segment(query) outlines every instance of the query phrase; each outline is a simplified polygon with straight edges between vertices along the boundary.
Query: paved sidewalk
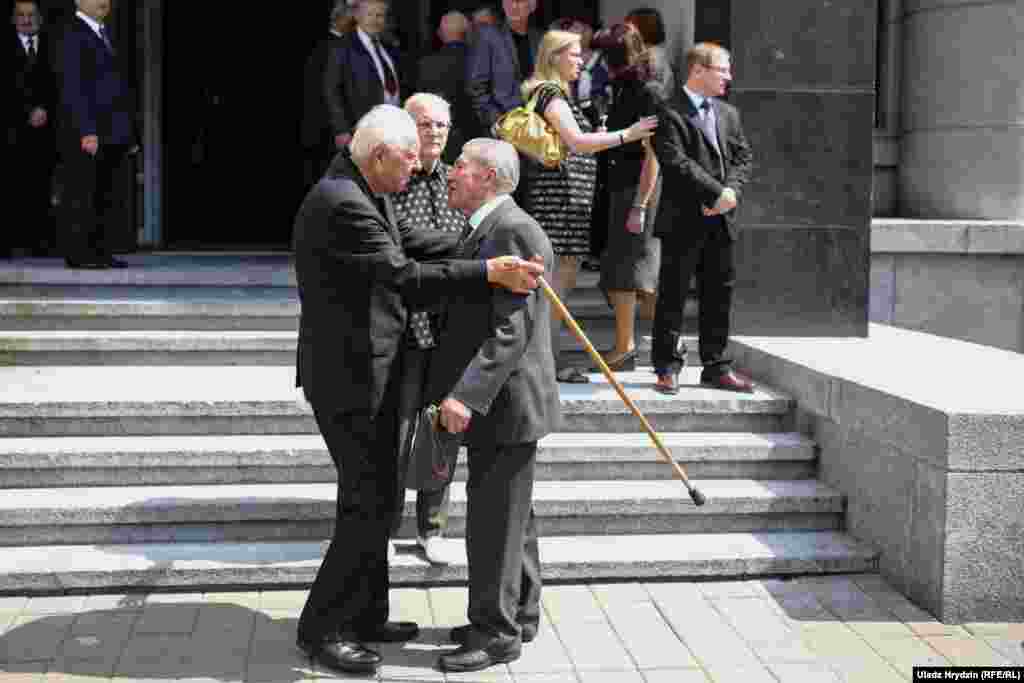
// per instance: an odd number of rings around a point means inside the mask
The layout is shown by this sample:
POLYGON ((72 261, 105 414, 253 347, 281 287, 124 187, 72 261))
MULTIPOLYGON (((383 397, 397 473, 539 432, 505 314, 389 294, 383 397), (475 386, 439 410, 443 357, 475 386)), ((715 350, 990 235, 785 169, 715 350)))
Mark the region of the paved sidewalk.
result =
MULTIPOLYGON (((825 683, 832 681, 884 683, 910 680, 913 665, 1024 666, 1024 623, 943 625, 912 604, 874 574, 793 579, 695 583, 638 583, 550 586, 544 589, 545 614, 538 639, 524 647, 521 660, 477 674, 445 675, 433 669, 438 654, 454 646, 446 641, 447 629, 465 621, 466 588, 394 589, 392 598, 393 618, 419 621, 424 632, 409 644, 381 646, 386 659, 377 679, 384 681, 551 683, 825 683)), ((50 683, 188 681, 276 683, 343 678, 314 668, 294 647, 296 621, 306 595, 303 590, 236 593, 123 595, 0 599, 0 683, 50 683)))

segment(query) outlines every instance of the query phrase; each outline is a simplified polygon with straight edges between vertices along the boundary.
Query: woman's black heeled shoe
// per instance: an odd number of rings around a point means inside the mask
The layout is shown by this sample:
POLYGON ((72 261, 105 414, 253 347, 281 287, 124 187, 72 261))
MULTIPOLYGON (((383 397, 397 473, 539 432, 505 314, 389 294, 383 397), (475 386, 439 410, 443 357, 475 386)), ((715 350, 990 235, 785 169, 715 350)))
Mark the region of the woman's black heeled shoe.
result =
POLYGON ((625 371, 632 371, 636 369, 636 362, 639 351, 635 348, 625 353, 610 362, 605 355, 605 362, 609 369, 614 372, 625 371))

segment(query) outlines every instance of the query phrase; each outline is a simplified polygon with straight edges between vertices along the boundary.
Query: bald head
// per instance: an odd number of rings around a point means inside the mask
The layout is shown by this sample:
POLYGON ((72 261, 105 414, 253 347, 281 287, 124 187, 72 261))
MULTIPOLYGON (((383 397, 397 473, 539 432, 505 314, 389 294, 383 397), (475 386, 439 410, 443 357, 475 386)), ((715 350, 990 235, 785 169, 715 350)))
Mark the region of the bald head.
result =
POLYGON ((463 13, 456 11, 452 11, 447 13, 441 18, 438 31, 438 36, 444 44, 455 42, 464 42, 469 28, 469 20, 463 13))

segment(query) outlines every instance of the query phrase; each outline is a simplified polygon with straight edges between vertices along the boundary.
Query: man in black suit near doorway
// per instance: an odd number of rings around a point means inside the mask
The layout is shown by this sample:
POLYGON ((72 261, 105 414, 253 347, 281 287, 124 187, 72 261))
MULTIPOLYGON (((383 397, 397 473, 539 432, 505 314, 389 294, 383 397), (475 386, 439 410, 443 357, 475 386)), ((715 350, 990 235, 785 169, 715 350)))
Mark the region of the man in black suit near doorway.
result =
POLYGON ((324 82, 327 60, 334 50, 344 39, 343 30, 348 14, 348 0, 336 0, 329 17, 328 32, 316 45, 308 57, 304 67, 303 110, 300 138, 303 149, 303 175, 306 189, 315 184, 330 163, 337 151, 332 130, 330 113, 325 95, 324 82))
POLYGON ((402 379, 402 349, 406 343, 408 306, 425 306, 457 291, 483 297, 492 283, 523 293, 536 286, 542 267, 515 257, 424 262, 454 253, 459 235, 408 225, 397 227, 389 195, 402 190, 419 162, 417 126, 407 111, 383 104, 367 113, 356 126, 350 149, 341 152, 301 205, 295 221, 294 240, 295 266, 301 305, 297 362, 297 384, 303 389, 338 472, 337 518, 333 537, 299 620, 297 638, 299 647, 326 666, 346 672, 372 673, 382 658, 365 643, 409 640, 418 634, 417 624, 388 621, 388 539, 398 495, 398 394, 402 379))
POLYGON ((120 171, 136 144, 135 114, 136 100, 124 56, 118 52, 105 22, 111 11, 111 0, 76 0, 77 11, 60 42, 60 128, 64 217, 61 247, 67 266, 73 268, 95 268, 124 267, 126 263, 112 257, 111 223, 122 194, 130 189, 116 187, 120 171))
POLYGON ((450 105, 451 124, 446 147, 441 159, 447 164, 453 164, 466 140, 466 129, 473 121, 473 114, 465 93, 465 76, 467 49, 466 41, 469 29, 469 20, 462 12, 453 11, 445 14, 441 19, 437 34, 443 45, 439 51, 421 58, 417 65, 416 92, 433 93, 445 99, 450 105))
MULTIPOLYGON (((539 291, 525 296, 501 291, 474 291, 461 294, 448 302, 448 321, 431 366, 427 392, 428 400, 440 403, 441 421, 452 432, 465 432, 468 458, 466 543, 469 573, 469 624, 452 630, 452 639, 462 647, 440 657, 439 666, 444 671, 474 671, 519 658, 522 644, 536 637, 540 616, 541 572, 532 500, 537 441, 558 426, 560 403, 550 342, 550 303, 539 291)), ((462 256, 484 258, 507 254, 528 258, 541 254, 548 271, 555 264, 551 243, 537 222, 518 207, 511 195, 519 180, 519 155, 509 143, 480 137, 467 143, 449 178, 449 205, 466 213, 470 228, 461 249, 462 256)))
POLYGON ((745 393, 753 390, 750 380, 735 372, 725 354, 728 338, 734 282, 733 244, 737 236, 736 208, 752 170, 752 154, 735 107, 717 98, 723 96, 732 77, 730 55, 724 48, 712 43, 698 43, 687 52, 688 75, 679 112, 664 104, 658 114, 660 125, 653 142, 663 178, 663 192, 654 234, 662 239, 662 252, 653 335, 652 360, 658 378, 654 389, 670 395, 679 392, 678 375, 686 363, 686 349, 681 337, 686 297, 692 277, 696 272, 699 302, 699 351, 702 364, 701 385, 745 393))
POLYGON ((390 5, 388 0, 357 0, 352 6, 354 25, 332 49, 326 63, 323 84, 336 149, 343 149, 349 142, 356 122, 373 107, 380 104, 401 105, 401 80, 398 69, 399 59, 388 50, 380 39, 387 26, 387 18, 390 5))
POLYGON ((502 0, 505 20, 497 25, 479 25, 474 28, 467 55, 466 70, 466 93, 474 113, 473 126, 466 131, 467 136, 491 137, 493 125, 502 114, 523 104, 520 89, 521 84, 532 75, 534 64, 533 60, 541 39, 541 32, 529 27, 530 17, 537 7, 537 0, 502 0))
POLYGON ((12 74, 11 90, 5 104, 7 159, 15 174, 11 196, 16 198, 11 226, 0 232, 0 256, 8 255, 11 248, 23 248, 39 255, 47 253, 53 241, 53 229, 50 213, 51 182, 55 159, 54 116, 56 86, 48 37, 41 29, 42 19, 37 0, 16 0, 13 11, 14 38, 11 42, 12 74))

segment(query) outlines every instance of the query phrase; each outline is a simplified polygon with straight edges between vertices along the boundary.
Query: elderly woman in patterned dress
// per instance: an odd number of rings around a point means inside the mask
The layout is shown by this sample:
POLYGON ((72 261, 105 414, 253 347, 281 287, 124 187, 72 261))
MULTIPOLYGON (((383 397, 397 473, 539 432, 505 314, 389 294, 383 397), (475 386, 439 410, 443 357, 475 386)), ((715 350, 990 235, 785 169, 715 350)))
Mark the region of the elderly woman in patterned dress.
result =
MULTIPOLYGON (((595 131, 569 95, 569 84, 579 77, 582 64, 582 48, 579 34, 557 30, 547 32, 542 39, 535 62, 534 74, 521 86, 524 101, 536 94, 538 98, 536 109, 558 133, 569 154, 558 168, 549 169, 532 162, 525 163, 524 208, 534 217, 549 236, 558 260, 552 286, 564 301, 575 285, 581 259, 589 253, 589 234, 597 167, 594 153, 649 138, 658 124, 655 116, 641 118, 628 127, 615 131, 595 131)), ((577 368, 568 365, 560 356, 557 345, 560 321, 556 316, 552 325, 552 342, 559 382, 587 383, 588 377, 577 368)))

